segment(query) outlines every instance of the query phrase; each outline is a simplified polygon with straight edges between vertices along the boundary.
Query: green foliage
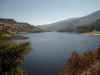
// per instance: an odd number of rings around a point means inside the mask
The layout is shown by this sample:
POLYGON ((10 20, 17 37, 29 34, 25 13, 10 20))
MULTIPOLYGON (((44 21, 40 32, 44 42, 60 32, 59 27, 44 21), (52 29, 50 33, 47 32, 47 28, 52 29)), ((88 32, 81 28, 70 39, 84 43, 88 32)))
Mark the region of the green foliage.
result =
POLYGON ((5 32, 1 32, 0 30, 0 35, 3 34, 5 34, 5 32))
POLYGON ((0 32, 0 38, 11 38, 12 36, 13 35, 5 32, 0 32))
POLYGON ((31 44, 28 42, 23 43, 19 44, 14 43, 14 42, 2 40, 0 40, 0 44, 1 42, 0 47, 0 75, 23 75, 24 73, 24 72, 20 67, 20 66, 23 62, 24 58, 24 56, 28 54, 31 49, 29 45, 31 44))
POLYGON ((0 39, 5 40, 13 40, 20 39, 18 40, 24 39, 28 39, 28 37, 20 36, 16 36, 15 34, 11 33, 0 32, 0 39))

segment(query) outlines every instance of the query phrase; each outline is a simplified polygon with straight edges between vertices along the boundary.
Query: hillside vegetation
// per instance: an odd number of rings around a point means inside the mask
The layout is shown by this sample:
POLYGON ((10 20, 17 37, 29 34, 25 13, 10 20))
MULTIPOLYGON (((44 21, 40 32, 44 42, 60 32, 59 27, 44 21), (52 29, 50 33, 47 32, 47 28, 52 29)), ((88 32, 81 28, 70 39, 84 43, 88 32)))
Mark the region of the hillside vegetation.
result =
POLYGON ((99 30, 100 32, 100 10, 98 11, 97 11, 82 17, 71 18, 66 20, 67 19, 60 21, 50 24, 44 25, 39 26, 39 28, 50 31, 54 31, 65 32, 80 32, 78 33, 90 32, 94 30, 99 30))
POLYGON ((0 32, 3 31, 1 32, 14 33, 23 33, 27 32, 25 33, 34 32, 41 32, 43 31, 39 28, 34 26, 27 23, 24 23, 18 22, 12 19, 2 19, 1 17, 0 22, 0 32))
POLYGON ((98 20, 96 20, 96 21, 89 24, 84 25, 82 26, 78 26, 74 28, 71 29, 71 28, 63 30, 59 30, 59 32, 76 32, 80 33, 91 32, 95 32, 93 31, 98 32, 100 31, 100 19, 98 20))

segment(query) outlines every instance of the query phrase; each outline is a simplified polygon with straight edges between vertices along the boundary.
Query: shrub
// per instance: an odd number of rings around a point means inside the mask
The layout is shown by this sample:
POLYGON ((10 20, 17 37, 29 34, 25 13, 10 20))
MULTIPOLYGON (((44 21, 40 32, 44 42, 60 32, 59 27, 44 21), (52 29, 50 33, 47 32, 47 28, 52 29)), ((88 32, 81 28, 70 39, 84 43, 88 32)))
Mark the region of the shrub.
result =
POLYGON ((0 44, 1 42, 0 47, 0 75, 23 75, 24 73, 24 72, 20 67, 20 66, 23 62, 24 58, 24 56, 28 54, 30 50, 31 49, 29 45, 31 44, 28 42, 23 43, 19 44, 14 43, 14 42, 2 40, 0 40, 0 44))
POLYGON ((66 65, 66 69, 64 73, 63 71, 63 74, 58 74, 60 75, 100 75, 100 71, 99 73, 100 69, 100 48, 99 48, 95 51, 89 51, 85 53, 82 55, 77 54, 77 52, 73 52, 72 55, 68 60, 66 65), (88 74, 87 73, 88 71, 88 74))

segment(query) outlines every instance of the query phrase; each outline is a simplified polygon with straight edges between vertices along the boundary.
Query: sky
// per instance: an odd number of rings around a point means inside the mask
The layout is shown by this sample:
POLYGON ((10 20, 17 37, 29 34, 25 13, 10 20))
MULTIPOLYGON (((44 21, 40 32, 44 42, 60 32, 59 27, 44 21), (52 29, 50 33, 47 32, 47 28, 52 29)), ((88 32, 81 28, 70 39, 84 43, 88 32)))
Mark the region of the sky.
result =
POLYGON ((39 25, 48 24, 58 21, 71 18, 75 17, 79 17, 87 15, 95 11, 100 10, 100 0, 0 0, 0 18, 11 18, 21 22, 27 22, 33 25, 39 25))

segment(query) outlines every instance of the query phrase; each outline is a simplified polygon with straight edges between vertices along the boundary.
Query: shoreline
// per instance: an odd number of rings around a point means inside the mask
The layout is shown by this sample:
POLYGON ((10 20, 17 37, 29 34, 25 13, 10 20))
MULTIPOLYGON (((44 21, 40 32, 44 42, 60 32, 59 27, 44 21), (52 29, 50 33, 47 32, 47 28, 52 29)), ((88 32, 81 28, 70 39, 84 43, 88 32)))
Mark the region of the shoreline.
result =
POLYGON ((30 37, 18 36, 13 36, 11 37, 0 37, 0 40, 28 40, 29 38, 30 37))
POLYGON ((99 36, 100 34, 100 32, 89 32, 87 33, 83 33, 85 34, 94 35, 99 36))

